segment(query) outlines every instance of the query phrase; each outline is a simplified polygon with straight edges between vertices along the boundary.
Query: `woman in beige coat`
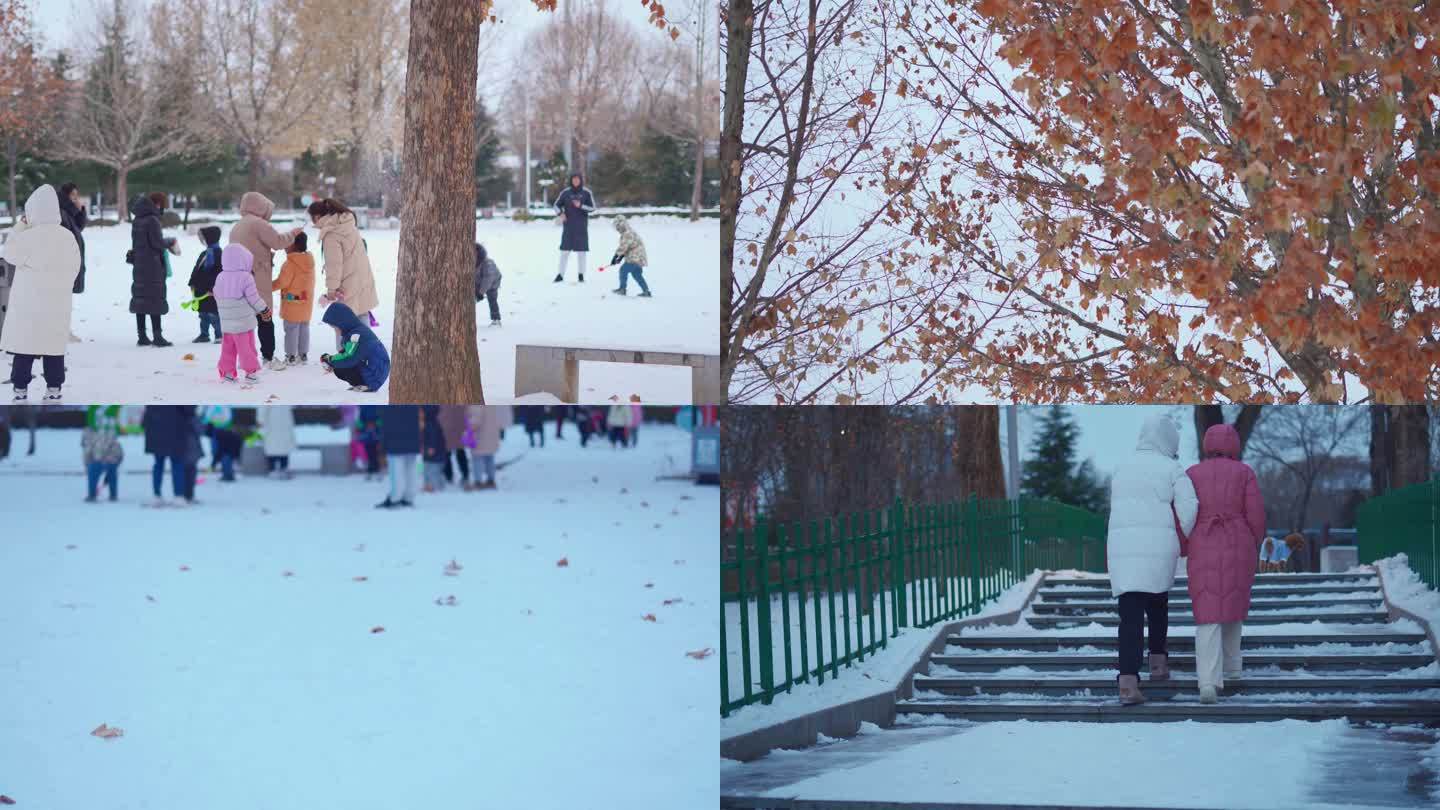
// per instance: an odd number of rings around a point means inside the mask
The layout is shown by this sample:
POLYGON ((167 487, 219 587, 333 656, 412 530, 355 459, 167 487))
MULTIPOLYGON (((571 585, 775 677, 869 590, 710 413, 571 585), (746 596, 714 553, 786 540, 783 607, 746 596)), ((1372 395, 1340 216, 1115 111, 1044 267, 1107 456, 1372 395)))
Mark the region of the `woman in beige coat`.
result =
MULTIPOLYGON (((240 204, 241 218, 230 231, 228 244, 241 244, 249 250, 253 258, 252 270, 260 298, 273 308, 273 251, 286 249, 303 229, 297 228, 284 232, 277 231, 269 222, 274 210, 275 204, 260 193, 251 191, 243 194, 240 204)), ((262 354, 266 367, 272 370, 282 370, 287 367, 285 361, 275 361, 275 330, 273 320, 263 320, 257 317, 257 330, 262 354)))
MULTIPOLYGON (((373 273, 354 213, 339 201, 329 198, 312 203, 307 210, 314 224, 320 231, 321 250, 325 291, 321 299, 323 306, 341 300, 365 323, 379 303, 373 273)), ((337 329, 337 350, 343 348, 340 344, 341 338, 337 329)))
POLYGON ((467 407, 467 418, 475 443, 472 464, 475 483, 473 491, 495 489, 495 455, 498 451, 503 430, 511 425, 513 420, 511 407, 475 405, 467 407))

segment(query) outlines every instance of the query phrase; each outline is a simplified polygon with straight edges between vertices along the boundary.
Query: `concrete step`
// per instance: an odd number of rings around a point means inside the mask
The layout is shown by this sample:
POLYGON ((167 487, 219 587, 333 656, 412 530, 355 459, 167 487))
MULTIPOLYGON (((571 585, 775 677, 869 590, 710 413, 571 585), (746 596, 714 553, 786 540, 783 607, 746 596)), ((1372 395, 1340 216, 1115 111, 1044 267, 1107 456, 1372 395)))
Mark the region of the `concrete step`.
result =
MULTIPOLYGON (((1245 625, 1249 626, 1298 622, 1307 624, 1318 619, 1328 624, 1384 623, 1390 621, 1386 612, 1350 612, 1340 613, 1272 612, 1251 614, 1245 620, 1245 625)), ((1022 619, 1035 629, 1047 629, 1082 626, 1093 622, 1106 626, 1119 626, 1119 614, 1092 614, 1083 616, 1032 615, 1022 619)), ((1170 618, 1170 626, 1192 626, 1196 623, 1192 615, 1180 614, 1170 618)))
MULTIPOLYGON (((1372 585, 1312 586, 1280 587, 1259 585, 1252 587, 1252 598, 1257 599, 1293 597, 1316 597, 1322 595, 1333 598, 1339 595, 1346 597, 1358 597, 1381 598, 1381 592, 1377 583, 1372 585)), ((1056 588, 1042 587, 1036 592, 1039 597, 1048 601, 1114 601, 1115 597, 1108 586, 1103 588, 1084 588, 1076 587, 1056 588)), ((1169 589, 1171 600, 1189 598, 1187 586, 1182 585, 1169 589)))
POLYGON ((950 702, 902 701, 896 707, 897 714, 939 715, 973 721, 1024 720, 1039 721, 1139 722, 1152 721, 1249 722, 1275 721, 1290 718, 1309 720, 1336 719, 1371 722, 1440 725, 1440 701, 1390 701, 1366 703, 1324 702, 1243 702, 1237 699, 1223 697, 1216 704, 1206 705, 1195 702, 1155 701, 1133 706, 1122 706, 1112 699, 1086 703, 1038 703, 990 701, 950 702))
MULTIPOLYGON (((1384 672, 1426 666, 1435 661, 1435 657, 1427 653, 1323 655, 1254 652, 1243 655, 1246 668, 1274 666, 1284 669, 1302 669, 1312 671, 1384 672)), ((1117 662, 1115 654, 1020 654, 937 654, 930 657, 931 664, 949 667, 958 671, 994 671, 1009 667, 1023 666, 1038 670, 1070 670, 1115 667, 1117 662)), ((1172 653, 1167 657, 1172 670, 1193 672, 1195 668, 1194 653, 1172 653)))
MULTIPOLYGON (((947 639, 948 644, 974 649, 1020 649, 1055 650, 1088 646, 1115 648, 1119 645, 1115 634, 1076 636, 992 636, 952 634, 947 639)), ((1427 638, 1424 633, 1376 632, 1361 633, 1254 635, 1242 635, 1242 649, 1259 649, 1267 647, 1287 647, 1329 643, 1355 645, 1394 643, 1403 644, 1423 644, 1427 638)), ((1172 651, 1194 651, 1194 636, 1169 636, 1166 646, 1172 651)))
MULTIPOLYGON (((1294 610, 1298 611, 1317 608, 1335 608, 1378 609, 1383 603, 1382 597, 1377 593, 1374 597, 1359 597, 1339 599, 1309 600, 1286 600, 1252 599, 1250 606, 1252 610, 1260 611, 1271 610, 1294 610)), ((1036 613, 1061 613, 1085 611, 1103 612, 1116 612, 1117 603, 1114 599, 1097 601, 1061 600, 1053 601, 1047 600, 1033 602, 1031 606, 1036 613)), ((1171 613, 1192 611, 1193 603, 1188 598, 1180 600, 1171 599, 1168 605, 1171 613)))
MULTIPOLYGON (((1378 584, 1374 573, 1355 574, 1343 573, 1305 573, 1303 574, 1257 574, 1255 580, 1259 584, 1280 584, 1287 585, 1325 583, 1331 582, 1349 584, 1369 583, 1378 584)), ((1104 576, 1093 578, 1063 577, 1048 577, 1045 581, 1045 586, 1066 585, 1082 585, 1110 588, 1110 579, 1104 576)), ((1188 581, 1188 576, 1178 576, 1174 582, 1183 587, 1188 581)))
MULTIPOLYGON (((1225 680, 1225 695, 1273 694, 1286 692, 1371 694, 1415 692, 1419 690, 1440 688, 1440 678, 1417 678, 1332 676, 1328 677, 1256 677, 1225 680)), ((914 680, 915 689, 959 696, 1017 693, 1028 694, 1065 695, 1089 690, 1102 696, 1112 695, 1116 687, 1115 677, 1091 677, 1059 676, 1052 678, 1020 677, 983 677, 971 678, 917 676, 914 680)), ((1198 684, 1194 677, 1179 676, 1166 681, 1142 681, 1141 688, 1148 699, 1168 698, 1180 693, 1198 695, 1198 684)))

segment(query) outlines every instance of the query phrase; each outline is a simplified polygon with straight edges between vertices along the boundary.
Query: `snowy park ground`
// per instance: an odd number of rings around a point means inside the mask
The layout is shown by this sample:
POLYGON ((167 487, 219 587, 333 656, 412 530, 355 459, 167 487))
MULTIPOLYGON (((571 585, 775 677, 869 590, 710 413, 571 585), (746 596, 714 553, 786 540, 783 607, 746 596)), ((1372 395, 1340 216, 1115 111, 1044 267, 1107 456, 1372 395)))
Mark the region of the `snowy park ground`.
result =
POLYGON ((31 458, 21 430, 0 472, 0 687, 8 699, 0 729, 0 791, 22 808, 229 808, 713 807, 718 790, 714 696, 718 656, 686 656, 717 645, 717 489, 656 477, 688 469, 689 433, 647 424, 632 451, 597 443, 582 451, 575 432, 532 451, 522 430, 507 430, 497 492, 421 494, 415 510, 377 512, 384 484, 314 474, 319 459, 296 453, 293 481, 244 478, 228 485, 203 472, 195 507, 150 510, 149 461, 139 437, 126 437, 118 504, 84 505, 78 430, 41 430, 31 458), (102 722, 125 732, 114 740, 90 735, 102 722), (451 559, 463 567, 456 577, 443 573, 451 559))
MULTIPOLYGON (((503 327, 491 328, 485 303, 477 305, 478 345, 486 400, 499 404, 515 400, 515 345, 528 343, 715 354, 719 343, 718 288, 718 222, 653 215, 631 217, 632 225, 645 242, 651 265, 644 273, 655 297, 641 300, 633 283, 627 298, 610 293, 618 284, 618 268, 595 272, 610 257, 618 239, 608 217, 592 219, 586 283, 577 283, 572 259, 565 284, 555 284, 560 230, 552 218, 526 222, 503 219, 478 220, 476 239, 485 245, 503 273, 500 295, 503 327)), ((185 283, 202 246, 199 237, 175 228, 164 233, 179 239, 183 255, 171 258, 173 275, 168 282, 170 313, 163 318, 164 333, 173 348, 137 347, 134 316, 129 312, 131 269, 123 260, 131 245, 129 224, 86 229, 87 269, 85 293, 75 297, 72 327, 82 342, 69 344, 65 398, 72 403, 120 401, 137 403, 225 400, 239 405, 266 402, 384 403, 387 393, 355 393, 321 370, 317 358, 334 348, 333 332, 319 321, 323 310, 315 308, 309 366, 261 373, 261 382, 249 389, 221 384, 216 373, 220 344, 191 344, 199 332, 197 315, 179 308, 191 296, 185 283)), ((581 401, 589 404, 638 396, 646 403, 689 404, 691 397, 691 369, 678 367, 586 362, 580 368, 581 401)), ((364 230, 380 299, 378 337, 391 349, 399 230, 364 230)), ((310 251, 317 259, 317 297, 324 287, 317 231, 309 226, 310 251)), ((274 222, 280 231, 302 223, 301 216, 278 212, 274 222)), ((276 320, 276 335, 283 355, 283 326, 276 320)), ((39 400, 39 381, 32 385, 32 400, 39 400)), ((223 222, 222 245, 233 223, 223 222)), ((274 271, 278 274, 284 255, 277 253, 274 271)), ((9 355, 0 378, 9 377, 9 355)))

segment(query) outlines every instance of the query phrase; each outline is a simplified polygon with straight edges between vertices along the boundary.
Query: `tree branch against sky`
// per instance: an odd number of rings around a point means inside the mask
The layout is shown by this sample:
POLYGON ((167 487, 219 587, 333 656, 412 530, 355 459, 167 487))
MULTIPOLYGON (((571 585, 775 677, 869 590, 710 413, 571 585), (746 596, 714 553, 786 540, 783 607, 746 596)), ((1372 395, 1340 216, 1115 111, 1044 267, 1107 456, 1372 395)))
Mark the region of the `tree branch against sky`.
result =
POLYGON ((1440 223, 1434 202, 1440 185, 1434 99, 1440 88, 1440 21, 1424 7, 1394 0, 1321 3, 1272 1, 1174 4, 1157 0, 983 0, 973 3, 932 0, 909 9, 894 50, 899 93, 921 98, 962 123, 951 147, 933 156, 932 174, 967 179, 950 185, 920 184, 897 205, 899 217, 934 248, 965 258, 968 276, 995 294, 1020 290, 1026 306, 1013 309, 968 358, 976 376, 997 396, 1025 399, 1228 400, 1343 400, 1362 388, 1381 401, 1422 398, 1440 391, 1440 270, 1433 260, 1440 223))

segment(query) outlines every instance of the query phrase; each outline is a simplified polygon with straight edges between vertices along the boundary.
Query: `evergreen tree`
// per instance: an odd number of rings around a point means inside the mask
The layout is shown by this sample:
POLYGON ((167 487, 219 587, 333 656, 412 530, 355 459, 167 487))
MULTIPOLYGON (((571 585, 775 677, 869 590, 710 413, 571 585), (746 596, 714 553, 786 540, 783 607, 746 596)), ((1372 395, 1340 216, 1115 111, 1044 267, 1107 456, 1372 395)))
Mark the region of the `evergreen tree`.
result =
POLYGON ((500 151, 500 142, 494 117, 486 108, 482 98, 477 98, 475 125, 476 139, 475 173, 476 177, 476 204, 482 206, 496 205, 504 202, 506 191, 512 188, 513 182, 510 171, 497 165, 500 151))
POLYGON ((1056 405, 1047 409, 1042 416, 1038 434, 1031 444, 1029 458, 1023 463, 1021 487, 1023 496, 1048 499, 1084 508, 1101 514, 1108 508, 1108 487, 1101 481, 1089 460, 1077 463, 1075 456, 1079 430, 1063 407, 1056 405))

